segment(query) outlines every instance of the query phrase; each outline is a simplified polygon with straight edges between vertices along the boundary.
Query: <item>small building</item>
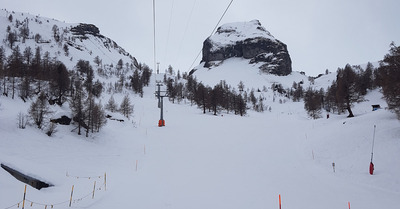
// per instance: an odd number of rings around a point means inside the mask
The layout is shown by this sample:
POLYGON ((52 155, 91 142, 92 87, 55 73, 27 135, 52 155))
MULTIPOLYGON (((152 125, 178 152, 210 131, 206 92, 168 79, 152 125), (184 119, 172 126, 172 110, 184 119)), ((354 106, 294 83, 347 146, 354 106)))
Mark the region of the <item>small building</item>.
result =
POLYGON ((374 104, 376 105, 371 105, 372 107, 372 111, 375 111, 382 108, 380 106, 379 104, 374 104))

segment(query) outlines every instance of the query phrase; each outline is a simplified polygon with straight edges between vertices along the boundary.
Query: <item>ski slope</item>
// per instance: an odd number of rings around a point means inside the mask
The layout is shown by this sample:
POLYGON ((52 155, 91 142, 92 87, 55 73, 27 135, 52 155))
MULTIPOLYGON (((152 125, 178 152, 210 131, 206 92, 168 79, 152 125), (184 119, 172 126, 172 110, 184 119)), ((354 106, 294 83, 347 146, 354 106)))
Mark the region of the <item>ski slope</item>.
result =
MULTIPOLYGON (((187 101, 180 104, 173 104, 164 99, 166 127, 157 127, 160 112, 153 94, 155 87, 146 87, 144 97, 131 96, 135 109, 134 117, 122 123, 109 120, 105 128, 87 138, 71 132, 72 126, 58 126, 58 132, 51 138, 35 128, 18 129, 16 124, 18 112, 27 109, 30 104, 4 97, 0 99, 0 162, 55 185, 40 191, 28 186, 26 208, 50 208, 53 203, 55 208, 69 208, 71 189, 74 184, 72 208, 106 209, 113 208, 132 208, 149 209, 172 208, 176 209, 265 208, 278 208, 278 195, 282 195, 282 208, 325 209, 348 208, 349 201, 352 208, 374 209, 378 208, 395 209, 400 206, 400 158, 399 123, 394 114, 384 109, 372 112, 370 105, 377 103, 386 106, 378 90, 369 93, 364 103, 356 104, 354 111, 356 117, 349 119, 344 115, 331 114, 329 119, 312 120, 308 118, 301 102, 286 102, 282 104, 269 100, 265 103, 274 107, 271 112, 257 113, 249 110, 245 118, 223 112, 216 116, 205 114, 187 101), (374 154, 375 176, 368 175, 374 125, 377 125, 374 154), (95 180, 97 186, 93 200, 92 193, 95 180), (103 181, 106 172, 106 189, 103 181), (336 165, 334 173, 332 166, 333 161, 336 165)), ((24 185, 0 168, 0 208, 17 208, 23 197, 24 185)), ((114 95, 118 104, 124 95, 114 95)), ((64 108, 56 108, 55 112, 62 112, 64 108)), ((114 114, 114 118, 123 118, 118 114, 114 114)))

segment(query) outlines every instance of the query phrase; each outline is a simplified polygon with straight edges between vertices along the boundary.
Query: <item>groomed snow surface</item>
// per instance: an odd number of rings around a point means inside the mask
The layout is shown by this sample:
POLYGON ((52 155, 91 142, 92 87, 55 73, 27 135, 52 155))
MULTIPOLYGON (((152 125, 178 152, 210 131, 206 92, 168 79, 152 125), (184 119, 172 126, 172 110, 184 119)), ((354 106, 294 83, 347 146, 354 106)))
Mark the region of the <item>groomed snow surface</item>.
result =
MULTIPOLYGON (((370 104, 379 104, 384 108, 386 104, 377 90, 369 93, 365 102, 355 105, 354 112, 356 117, 350 119, 343 115, 330 114, 330 118, 314 120, 308 118, 301 102, 272 102, 271 98, 264 103, 272 107, 272 112, 257 113, 250 110, 244 118, 224 111, 217 116, 205 114, 187 101, 180 104, 173 104, 164 99, 166 127, 158 127, 159 111, 152 87, 146 87, 144 99, 132 94, 131 99, 135 106, 134 118, 128 119, 118 114, 112 114, 117 118, 126 119, 122 122, 109 120, 105 128, 89 137, 78 136, 71 126, 58 126, 58 132, 50 138, 37 128, 29 126, 25 129, 17 129, 17 116, 20 111, 26 112, 30 102, 24 103, 18 99, 13 100, 2 96, 0 102, 0 162, 20 171, 55 185, 40 191, 28 186, 26 196, 25 208, 51 208, 68 208, 73 184, 74 190, 71 208, 107 209, 116 208, 158 209, 163 208, 186 209, 223 209, 250 209, 278 208, 278 194, 282 196, 282 208, 293 209, 330 209, 347 208, 350 201, 351 208, 374 209, 398 209, 400 204, 400 125, 394 114, 384 109, 372 112, 370 104), (374 125, 376 125, 376 133, 374 153, 375 173, 371 176, 368 172, 371 154, 374 125), (95 194, 92 200, 94 180, 96 184, 95 194), (106 189, 103 181, 106 172, 106 189), (335 162, 335 173, 332 166, 335 162)), ((0 168, 0 209, 13 208, 23 199, 24 185, 4 170, 0 168)), ((114 95, 115 100, 119 103, 124 95, 114 95)), ((59 115, 65 108, 52 108, 59 115)), ((108 101, 108 96, 102 101, 108 101)))

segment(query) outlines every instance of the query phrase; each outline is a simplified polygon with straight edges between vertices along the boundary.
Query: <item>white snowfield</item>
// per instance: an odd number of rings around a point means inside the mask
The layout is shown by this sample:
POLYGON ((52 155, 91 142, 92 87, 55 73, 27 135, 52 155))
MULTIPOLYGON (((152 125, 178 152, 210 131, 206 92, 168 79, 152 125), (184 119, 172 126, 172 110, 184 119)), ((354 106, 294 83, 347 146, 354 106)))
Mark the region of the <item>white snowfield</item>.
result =
MULTIPOLYGON (((355 105, 354 112, 356 117, 349 119, 344 115, 331 114, 329 119, 323 118, 316 120, 309 119, 303 108, 303 102, 288 102, 280 104, 269 99, 265 104, 272 106, 272 112, 257 113, 250 110, 244 118, 223 111, 217 116, 206 114, 189 103, 173 104, 164 99, 166 127, 157 127, 159 116, 157 101, 152 94, 155 87, 146 87, 144 99, 131 95, 136 109, 133 119, 122 122, 109 120, 105 128, 87 138, 72 132, 73 126, 58 126, 58 132, 50 138, 40 130, 29 126, 25 129, 18 129, 16 124, 17 112, 26 110, 30 104, 1 96, 0 119, 0 162, 55 186, 38 190, 28 186, 25 208, 51 208, 69 208, 71 189, 74 184, 71 208, 133 208, 148 209, 171 208, 179 209, 202 208, 278 208, 278 194, 282 196, 282 208, 326 209, 347 208, 349 201, 352 208, 374 209, 378 208, 397 209, 400 204, 400 159, 399 122, 394 114, 384 109, 372 112, 370 104, 379 104, 384 108, 386 104, 377 90, 369 93, 365 102, 355 105), (371 152, 374 124, 377 128, 374 152, 375 175, 368 173, 371 152), (96 181, 96 190, 92 200, 94 181, 96 181), (103 183, 106 173, 106 191, 103 183), (331 166, 335 162, 335 173, 331 166)), ((0 208, 17 208, 16 202, 22 204, 24 185, 0 168, 0 208)), ((64 108, 54 108, 55 112, 65 112, 64 108)), ((114 95, 117 102, 121 100, 123 95, 114 95)), ((108 101, 109 94, 103 100, 108 101)), ((114 114, 116 118, 124 116, 114 114)))
MULTIPOLYGON (((246 90, 266 88, 266 92, 256 93, 257 98, 261 95, 266 98, 262 103, 272 110, 259 113, 249 110, 244 118, 221 110, 218 115, 206 114, 186 100, 179 104, 173 104, 164 98, 164 116, 166 127, 157 127, 160 113, 154 94, 155 88, 154 77, 150 86, 144 89, 144 99, 125 89, 123 94, 114 94, 115 101, 120 104, 126 92, 135 106, 133 118, 128 119, 117 113, 108 113, 125 122, 110 120, 100 133, 91 133, 89 137, 78 136, 74 125, 66 126, 58 125, 56 134, 49 138, 43 131, 31 126, 18 130, 17 121, 19 112, 26 113, 32 101, 23 102, 17 95, 13 101, 10 97, 0 96, 0 162, 21 172, 49 183, 55 186, 38 190, 27 186, 25 208, 56 209, 78 208, 95 209, 127 208, 146 209, 254 209, 279 208, 278 195, 282 196, 282 209, 345 209, 349 207, 357 209, 400 209, 400 124, 395 115, 385 109, 387 105, 378 89, 369 92, 364 102, 356 104, 353 111, 356 117, 349 119, 345 115, 330 114, 330 118, 310 119, 305 111, 303 102, 293 102, 282 96, 275 94, 271 89, 272 83, 281 83, 285 89, 291 87, 293 83, 303 81, 305 90, 310 84, 305 76, 297 72, 285 77, 260 74, 256 65, 251 68, 246 60, 236 58, 227 60, 219 67, 210 70, 199 67, 195 74, 200 82, 212 86, 224 80, 237 89, 238 82, 243 81, 246 90), (371 156, 374 124, 376 128, 374 155, 375 172, 373 176, 368 173, 371 156), (372 104, 380 104, 383 109, 372 111, 372 104), (335 173, 331 164, 335 162, 335 173), (71 191, 74 185, 72 200, 71 191)), ((93 36, 89 40, 77 41, 84 51, 70 47, 70 56, 56 53, 63 48, 52 42, 48 45, 37 44, 31 38, 25 43, 33 49, 40 45, 43 53, 49 50, 52 56, 66 63, 67 69, 72 70, 78 59, 92 61, 96 55, 102 56, 103 64, 113 64, 120 59, 130 63, 129 59, 106 47, 98 47, 101 40, 93 36)), ((11 209, 22 208, 25 184, 17 180, 4 170, 0 168, 0 209, 11 209)), ((35 17, 30 17, 31 34, 48 31, 41 37, 45 40, 51 39, 51 26, 58 23, 59 28, 71 27, 47 18, 50 26, 34 24, 35 17)), ((327 88, 335 77, 334 73, 316 79, 314 88, 327 88)), ((55 115, 60 116, 70 111, 66 102, 62 107, 52 106, 55 115)), ((116 76, 105 79, 96 75, 96 79, 107 84, 118 80, 116 76)), ((101 100, 103 105, 107 103, 111 95, 103 92, 101 100)), ((9 25, 6 18, 0 18, 0 25, 9 25)), ((0 35, 4 36, 5 27, 0 30, 0 35)), ((0 11, 5 17, 10 14, 0 11)), ((6 48, 7 56, 12 51, 6 48)), ((15 13, 14 18, 23 16, 15 13)))

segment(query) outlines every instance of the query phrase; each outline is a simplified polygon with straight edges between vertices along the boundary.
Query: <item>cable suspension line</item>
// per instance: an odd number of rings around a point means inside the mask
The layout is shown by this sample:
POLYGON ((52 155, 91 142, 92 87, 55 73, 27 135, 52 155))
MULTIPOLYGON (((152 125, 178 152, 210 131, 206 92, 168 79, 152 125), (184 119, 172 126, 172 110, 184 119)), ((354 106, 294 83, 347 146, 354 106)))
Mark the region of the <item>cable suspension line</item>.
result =
POLYGON ((153 42, 154 50, 153 48, 154 52, 154 70, 156 70, 156 15, 155 15, 156 13, 155 0, 153 0, 153 42))
MULTIPOLYGON (((216 25, 210 35, 211 36, 213 35, 215 31, 218 27, 223 18, 233 2, 233 0, 231 0, 229 4, 223 13, 221 17, 216 25)), ((202 52, 202 48, 197 55, 195 59, 189 68, 189 71, 191 71, 192 67, 202 52)))
POLYGON ((166 59, 169 46, 170 32, 171 27, 172 17, 174 6, 174 0, 172 0, 172 4, 170 14, 169 24, 168 28, 167 41, 165 50, 164 59, 164 60, 168 60, 166 59))
POLYGON ((190 13, 189 18, 188 17, 187 21, 183 35, 181 40, 180 43, 178 50, 177 57, 175 62, 176 62, 180 59, 179 58, 182 48, 183 43, 186 36, 187 31, 189 26, 190 21, 195 7, 197 0, 195 0, 193 3, 190 13))

